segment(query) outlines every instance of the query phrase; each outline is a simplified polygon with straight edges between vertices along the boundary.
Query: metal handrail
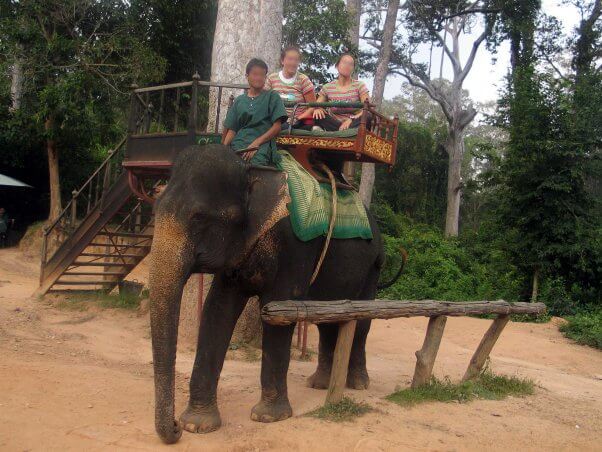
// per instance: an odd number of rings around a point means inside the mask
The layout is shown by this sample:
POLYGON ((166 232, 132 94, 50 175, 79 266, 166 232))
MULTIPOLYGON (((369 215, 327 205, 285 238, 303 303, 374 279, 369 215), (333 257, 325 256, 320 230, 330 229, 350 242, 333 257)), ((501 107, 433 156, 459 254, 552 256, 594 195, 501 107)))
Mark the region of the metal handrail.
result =
MULTIPOLYGON (((193 81, 189 81, 185 82, 181 82, 177 83, 154 86, 149 87, 137 88, 133 90, 136 93, 150 92, 155 91, 159 91, 169 89, 192 86, 193 81)), ((219 87, 231 89, 247 89, 250 87, 245 84, 236 84, 230 83, 212 82, 202 81, 198 80, 196 83, 200 86, 219 87)))

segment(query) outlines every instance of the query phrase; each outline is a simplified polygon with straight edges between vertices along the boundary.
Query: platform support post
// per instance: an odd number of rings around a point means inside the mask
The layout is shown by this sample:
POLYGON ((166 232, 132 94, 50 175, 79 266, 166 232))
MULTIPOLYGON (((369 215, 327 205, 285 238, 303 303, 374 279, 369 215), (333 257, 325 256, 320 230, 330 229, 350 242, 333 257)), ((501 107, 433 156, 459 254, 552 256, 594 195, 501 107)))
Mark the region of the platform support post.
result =
POLYGON ((350 354, 354 336, 357 321, 351 320, 340 324, 333 360, 330 381, 325 403, 330 404, 339 403, 343 397, 343 391, 346 384, 350 354))
POLYGON ((477 349, 472 357, 468 367, 462 380, 465 381, 473 379, 479 375, 496 342, 510 319, 510 315, 499 315, 493 322, 483 337, 477 349))
POLYGON ((417 360, 411 388, 416 388, 428 384, 432 375, 432 371, 443 333, 445 328, 447 316, 435 316, 429 318, 427 330, 422 348, 415 352, 417 360))

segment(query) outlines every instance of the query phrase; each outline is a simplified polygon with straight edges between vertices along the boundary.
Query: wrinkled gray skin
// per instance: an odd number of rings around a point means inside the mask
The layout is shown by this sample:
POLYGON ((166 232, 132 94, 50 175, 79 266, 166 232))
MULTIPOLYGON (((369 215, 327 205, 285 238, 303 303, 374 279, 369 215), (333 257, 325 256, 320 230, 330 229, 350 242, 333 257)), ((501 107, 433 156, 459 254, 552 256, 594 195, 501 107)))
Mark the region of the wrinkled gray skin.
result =
MULTIPOLYGON (((211 432, 221 425, 216 396, 217 384, 234 326, 249 297, 258 294, 261 306, 273 300, 294 299, 373 299, 383 259, 382 239, 374 220, 370 217, 374 240, 353 239, 332 241, 318 278, 310 288, 309 281, 323 246, 323 237, 304 243, 294 235, 286 210, 288 198, 284 173, 248 165, 223 145, 190 146, 177 157, 168 186, 156 203, 155 232, 151 254, 150 284, 152 341, 155 382, 155 429, 166 444, 179 440, 183 428, 192 432, 211 432), (190 382, 190 398, 188 406, 176 422, 174 415, 174 377, 180 303, 183 288, 190 275, 198 272, 215 274, 215 278, 203 309, 196 357, 190 382)), ((264 324, 262 342, 261 399, 252 409, 251 419, 262 422, 280 421, 291 416, 292 411, 287 394, 287 374, 294 326, 275 326, 264 324)), ((369 385, 365 356, 365 344, 370 325, 370 321, 361 321, 357 324, 349 366, 348 387, 364 390, 369 385)), ((338 325, 319 325, 320 342, 317 371, 308 379, 309 387, 325 389, 328 385, 338 325)))

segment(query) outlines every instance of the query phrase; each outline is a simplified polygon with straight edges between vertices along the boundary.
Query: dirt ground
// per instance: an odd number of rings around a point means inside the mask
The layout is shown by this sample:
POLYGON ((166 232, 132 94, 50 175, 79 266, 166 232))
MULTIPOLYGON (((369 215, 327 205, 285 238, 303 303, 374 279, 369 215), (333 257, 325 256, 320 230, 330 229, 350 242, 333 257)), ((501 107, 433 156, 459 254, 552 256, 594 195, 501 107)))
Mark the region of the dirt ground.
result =
MULTIPOLYGON (((404 409, 383 399, 386 395, 409 384, 414 369, 414 352, 421 347, 427 320, 422 318, 375 321, 368 342, 368 369, 372 380, 368 391, 346 391, 352 398, 365 401, 378 410, 352 422, 337 424, 303 416, 322 403, 326 392, 305 388, 305 379, 313 372, 316 362, 291 361, 288 383, 294 418, 274 424, 261 424, 250 421, 250 409, 259 397, 259 361, 227 359, 220 382, 219 403, 224 424, 219 431, 204 435, 184 433, 174 450, 543 450, 602 450, 602 352, 572 343, 560 335, 554 322, 543 324, 510 323, 493 352, 491 366, 495 372, 533 378, 538 384, 535 396, 494 401, 476 401, 465 404, 431 403, 404 409)), ((56 302, 30 298, 37 285, 37 263, 14 249, 0 250, 0 450, 156 450, 164 447, 154 433, 152 368, 148 313, 94 308, 84 310, 68 309, 56 302)), ((434 374, 459 379, 490 321, 471 318, 449 318, 434 374)), ((188 381, 195 352, 185 348, 177 353, 177 415, 186 406, 188 381)), ((317 330, 310 328, 309 347, 317 350, 317 330)), ((136 279, 144 280, 145 267, 137 269, 136 279)))

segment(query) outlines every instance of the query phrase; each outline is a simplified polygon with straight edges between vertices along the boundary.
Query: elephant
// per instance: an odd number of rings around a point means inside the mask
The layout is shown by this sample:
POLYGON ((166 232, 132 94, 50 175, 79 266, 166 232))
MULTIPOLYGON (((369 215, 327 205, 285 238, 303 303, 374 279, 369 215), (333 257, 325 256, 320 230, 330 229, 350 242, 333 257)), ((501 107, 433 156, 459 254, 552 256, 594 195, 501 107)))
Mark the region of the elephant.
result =
MULTIPOLYGON (((175 443, 184 430, 200 433, 212 432, 222 425, 217 403, 217 384, 234 327, 249 297, 258 296, 261 306, 273 300, 297 300, 374 299, 384 258, 383 241, 374 218, 368 213, 373 239, 332 240, 319 274, 311 286, 310 279, 324 243, 323 236, 303 243, 294 235, 288 212, 288 194, 286 174, 274 168, 251 165, 222 144, 192 145, 181 151, 175 159, 168 185, 155 202, 155 229, 150 258, 150 310, 155 392, 155 428, 163 443, 175 443), (180 301, 185 283, 192 273, 214 274, 213 282, 204 304, 195 360, 190 381, 190 397, 188 405, 177 422, 174 415, 175 367, 180 301)), ((251 410, 251 419, 261 422, 281 421, 293 415, 287 392, 287 376, 294 325, 276 326, 263 323, 261 374, 261 399, 251 410)), ((365 390, 369 385, 365 347, 371 321, 363 320, 357 323, 348 369, 347 387, 365 390)), ((319 348, 317 370, 308 380, 309 387, 325 389, 328 385, 338 329, 336 324, 319 324, 319 348)))

